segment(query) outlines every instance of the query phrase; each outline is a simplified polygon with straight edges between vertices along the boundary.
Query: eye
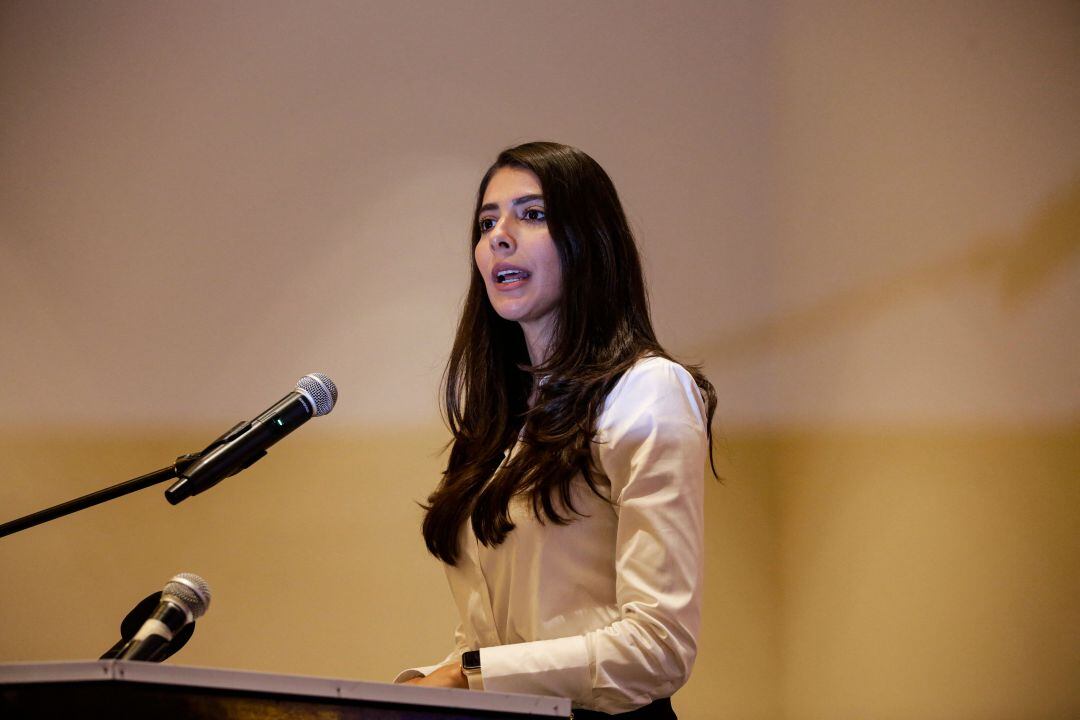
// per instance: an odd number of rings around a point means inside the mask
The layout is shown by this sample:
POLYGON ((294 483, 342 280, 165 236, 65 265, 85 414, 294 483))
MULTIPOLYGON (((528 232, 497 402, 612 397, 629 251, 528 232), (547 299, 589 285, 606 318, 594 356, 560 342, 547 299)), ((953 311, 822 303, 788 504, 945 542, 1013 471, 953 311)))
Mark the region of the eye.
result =
POLYGON ((546 219, 546 214, 544 209, 539 207, 532 207, 525 210, 522 215, 523 219, 533 222, 544 222, 546 219))
POLYGON ((489 217, 485 217, 480 219, 478 223, 481 234, 491 230, 495 225, 497 221, 493 218, 489 217))

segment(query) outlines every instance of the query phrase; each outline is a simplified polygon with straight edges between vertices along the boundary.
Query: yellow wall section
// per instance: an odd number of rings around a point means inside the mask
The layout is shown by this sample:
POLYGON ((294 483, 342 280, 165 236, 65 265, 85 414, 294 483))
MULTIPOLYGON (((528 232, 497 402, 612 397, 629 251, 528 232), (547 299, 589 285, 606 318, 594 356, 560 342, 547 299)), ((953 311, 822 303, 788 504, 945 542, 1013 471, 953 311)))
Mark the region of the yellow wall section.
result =
MULTIPOLYGON (((1079 661, 1076 558, 1080 555, 1080 427, 1040 431, 868 430, 740 434, 727 437, 720 454, 724 482, 707 486, 707 606, 700 658, 691 682, 676 700, 684 718, 919 718, 1068 717, 1080 704, 1074 671, 1079 661)), ((94 657, 114 642, 118 622, 134 603, 130 578, 167 580, 172 571, 201 573, 214 588, 213 607, 175 663, 385 680, 403 666, 433 661, 447 650, 454 617, 439 566, 425 555, 418 532, 419 511, 408 499, 421 500, 438 475, 442 432, 436 430, 319 440, 297 434, 251 470, 173 508, 157 488, 0 540, 5 630, 0 637, 0 662, 94 657)), ((20 437, 9 431, 0 442, 1 505, 7 517, 31 511, 163 465, 176 453, 200 446, 214 431, 163 435, 128 433, 20 437)), ((142 582, 138 593, 160 589, 142 582)))

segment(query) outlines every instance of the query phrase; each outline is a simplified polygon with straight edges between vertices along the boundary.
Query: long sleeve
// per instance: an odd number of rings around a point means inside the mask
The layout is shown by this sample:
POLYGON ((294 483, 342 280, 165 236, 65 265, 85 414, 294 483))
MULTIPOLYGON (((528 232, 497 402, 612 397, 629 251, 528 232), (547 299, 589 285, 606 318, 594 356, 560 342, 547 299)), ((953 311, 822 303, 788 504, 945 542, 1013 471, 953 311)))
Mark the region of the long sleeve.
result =
MULTIPOLYGON (((611 713, 627 711, 673 693, 687 681, 696 655, 696 639, 700 625, 704 543, 703 496, 705 458, 707 450, 704 407, 696 384, 682 366, 655 357, 637 364, 610 393, 596 433, 594 460, 609 483, 615 517, 613 563, 607 578, 594 578, 588 582, 614 583, 614 601, 610 621, 574 635, 480 648, 485 688, 491 691, 562 695, 579 705, 611 713)), ((561 593, 560 578, 550 578, 547 593, 561 593)), ((574 546, 561 549, 573 563, 574 546)))

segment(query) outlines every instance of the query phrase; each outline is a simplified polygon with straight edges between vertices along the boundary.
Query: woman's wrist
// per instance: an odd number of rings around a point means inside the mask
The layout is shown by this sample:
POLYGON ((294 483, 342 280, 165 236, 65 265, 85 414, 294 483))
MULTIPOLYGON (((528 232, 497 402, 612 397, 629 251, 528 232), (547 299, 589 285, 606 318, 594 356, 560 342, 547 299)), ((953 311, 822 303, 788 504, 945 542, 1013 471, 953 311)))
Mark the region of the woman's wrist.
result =
POLYGON ((461 671, 470 690, 484 690, 481 665, 480 650, 471 650, 462 654, 460 662, 461 671))

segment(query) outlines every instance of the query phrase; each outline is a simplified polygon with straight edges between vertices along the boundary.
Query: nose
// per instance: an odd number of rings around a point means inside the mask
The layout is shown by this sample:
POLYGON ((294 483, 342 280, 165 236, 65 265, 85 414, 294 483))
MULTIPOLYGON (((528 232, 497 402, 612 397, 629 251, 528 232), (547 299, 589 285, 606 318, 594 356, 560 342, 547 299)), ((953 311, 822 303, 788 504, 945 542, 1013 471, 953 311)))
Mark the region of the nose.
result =
POLYGON ((504 216, 498 219, 496 226, 491 229, 489 236, 489 241, 492 251, 496 253, 508 253, 513 251, 516 247, 516 240, 513 235, 509 226, 509 222, 508 217, 504 216))

